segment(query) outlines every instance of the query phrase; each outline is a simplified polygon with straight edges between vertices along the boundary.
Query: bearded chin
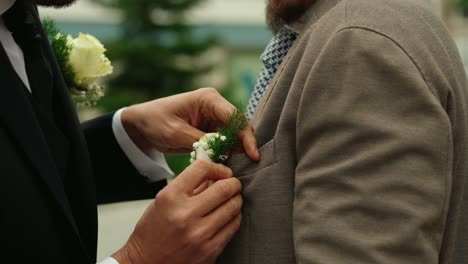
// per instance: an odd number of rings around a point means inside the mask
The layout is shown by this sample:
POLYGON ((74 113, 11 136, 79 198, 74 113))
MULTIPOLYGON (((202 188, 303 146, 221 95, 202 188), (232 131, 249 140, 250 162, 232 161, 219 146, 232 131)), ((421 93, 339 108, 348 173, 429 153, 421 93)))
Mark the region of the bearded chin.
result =
POLYGON ((53 7, 58 8, 67 7, 71 5, 77 1, 75 0, 32 0, 38 5, 48 7, 53 7))
POLYGON ((290 24, 294 22, 300 18, 307 10, 312 4, 315 0, 267 0, 266 14, 267 22, 271 30, 275 33, 283 26, 286 24, 290 24))

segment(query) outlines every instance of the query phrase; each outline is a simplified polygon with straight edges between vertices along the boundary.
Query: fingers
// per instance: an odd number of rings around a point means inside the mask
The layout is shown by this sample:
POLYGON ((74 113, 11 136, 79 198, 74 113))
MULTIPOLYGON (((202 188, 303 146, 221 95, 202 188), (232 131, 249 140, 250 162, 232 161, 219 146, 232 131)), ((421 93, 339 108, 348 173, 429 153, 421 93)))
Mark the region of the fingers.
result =
POLYGON ((205 181, 210 180, 220 180, 230 178, 233 176, 232 171, 227 167, 223 165, 204 160, 198 160, 192 164, 179 175, 173 182, 174 188, 179 188, 183 192, 192 197, 194 191, 205 181))
POLYGON ((230 222, 213 237, 210 242, 213 243, 213 247, 217 248, 219 251, 218 256, 223 251, 227 244, 233 237, 239 229, 241 224, 242 219, 242 215, 240 213, 237 217, 230 222))
POLYGON ((177 128, 178 131, 174 131, 174 134, 172 135, 174 138, 173 142, 178 144, 174 146, 179 149, 192 149, 192 147, 193 143, 198 141, 205 133, 181 119, 177 120, 180 124, 177 128))
POLYGON ((197 195, 201 193, 207 189, 210 185, 210 181, 207 181, 203 182, 198 188, 193 191, 193 195, 197 195))
POLYGON ((225 124, 228 120, 229 113, 235 112, 235 106, 230 103, 222 96, 219 93, 216 89, 212 88, 202 88, 197 91, 201 93, 200 97, 201 101, 201 110, 206 116, 211 118, 215 121, 220 121, 225 124))
POLYGON ((246 153, 252 160, 257 161, 260 159, 260 154, 258 150, 256 139, 253 132, 253 128, 250 126, 245 129, 239 132, 238 135, 241 141, 243 146, 246 153))
MULTIPOLYGON (((208 128, 203 126, 202 122, 205 121, 215 122, 219 121, 225 124, 228 120, 229 114, 233 112, 236 108, 217 92, 217 90, 213 88, 203 88, 196 91, 197 94, 192 97, 198 98, 200 103, 198 111, 202 114, 197 116, 205 118, 205 120, 199 120, 195 123, 202 126, 198 127, 205 131, 208 128)), ((245 129, 239 132, 238 136, 242 142, 245 152, 252 160, 257 161, 261 158, 258 149, 255 137, 251 125, 245 129)), ((178 147, 185 147, 190 146, 200 138, 204 134, 199 130, 194 128, 186 124, 186 128, 183 129, 184 135, 180 142, 182 144, 178 147)))
POLYGON ((216 182, 203 192, 193 197, 194 205, 196 211, 198 215, 203 216, 210 214, 214 210, 220 206, 224 204, 233 197, 237 195, 241 192, 241 185, 240 181, 236 178, 228 178, 230 179, 220 180, 216 182))
POLYGON ((211 238, 227 224, 237 217, 241 213, 242 203, 243 205, 243 200, 240 194, 238 194, 209 214, 205 217, 204 228, 207 235, 211 238))
MULTIPOLYGON (((207 94, 203 97, 202 95, 204 108, 208 110, 208 115, 216 121, 220 121, 224 123, 228 121, 229 114, 237 109, 224 98, 214 89, 204 89, 200 89, 201 93, 202 92, 207 94)), ((260 155, 258 151, 256 140, 253 132, 253 128, 250 126, 238 133, 239 138, 241 139, 242 143, 247 155, 253 160, 257 161, 260 159, 260 155)))

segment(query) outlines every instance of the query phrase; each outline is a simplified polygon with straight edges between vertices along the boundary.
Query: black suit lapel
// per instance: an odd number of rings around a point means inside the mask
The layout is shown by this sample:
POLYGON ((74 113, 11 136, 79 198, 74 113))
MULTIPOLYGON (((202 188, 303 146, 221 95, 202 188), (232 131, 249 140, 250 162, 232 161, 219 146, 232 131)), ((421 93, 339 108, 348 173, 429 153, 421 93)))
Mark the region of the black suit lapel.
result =
POLYGON ((25 6, 32 14, 43 40, 44 54, 50 65, 53 78, 53 96, 52 105, 54 121, 68 140, 70 144, 70 159, 68 171, 64 184, 55 166, 52 156, 48 153, 47 144, 41 132, 41 128, 36 117, 25 87, 11 65, 4 49, 0 44, 0 125, 4 124, 14 137, 20 149, 24 151, 26 157, 37 171, 48 190, 57 202, 58 210, 62 211, 64 216, 76 238, 78 243, 76 250, 81 250, 88 260, 94 262, 96 257, 97 229, 97 216, 95 192, 95 185, 85 141, 83 136, 80 132, 80 126, 60 71, 57 63, 41 25, 35 6, 30 1, 25 1, 25 6))
POLYGON ((65 182, 65 189, 80 236, 82 246, 84 246, 86 255, 92 262, 96 260, 97 238, 97 216, 95 180, 94 178, 86 142, 84 136, 81 132, 81 127, 64 80, 59 67, 42 26, 35 6, 30 5, 31 10, 38 26, 38 30, 42 37, 45 55, 50 65, 53 77, 53 110, 55 122, 67 138, 70 144, 70 160, 68 172, 65 182))
POLYGON ((26 91, 20 79, 12 67, 3 47, 0 45, 0 62, 1 88, 0 117, 4 122, 2 123, 8 128, 22 150, 45 183, 57 202, 64 215, 71 224, 76 233, 77 231, 76 226, 74 222, 60 176, 59 176, 52 158, 47 150, 48 147, 40 131, 41 131, 36 119, 35 114, 26 95, 26 91))
MULTIPOLYGON (((12 67, 3 47, 0 44, 0 92, 2 95, 0 98, 0 124, 4 125, 11 133, 20 148, 24 153, 30 163, 37 171, 47 190, 52 196, 56 202, 57 210, 62 212, 66 222, 68 222, 73 233, 77 241, 77 246, 83 248, 82 252, 89 258, 88 251, 84 249, 84 245, 79 234, 79 230, 71 209, 63 184, 62 180, 56 168, 53 160, 48 150, 48 146, 42 134, 34 112, 26 93, 28 92, 12 67)), ((90 254, 94 255, 93 250, 90 254)))

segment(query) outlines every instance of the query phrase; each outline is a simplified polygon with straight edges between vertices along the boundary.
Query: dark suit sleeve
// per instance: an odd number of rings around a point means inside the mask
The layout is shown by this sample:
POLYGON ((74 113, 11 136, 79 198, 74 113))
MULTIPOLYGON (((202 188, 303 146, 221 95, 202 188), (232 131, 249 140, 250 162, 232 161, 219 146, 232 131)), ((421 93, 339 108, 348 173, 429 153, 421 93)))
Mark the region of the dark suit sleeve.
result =
POLYGON ((150 183, 136 170, 120 147, 116 140, 112 130, 112 121, 113 113, 82 123, 81 127, 86 139, 96 181, 97 197, 99 204, 106 203, 153 198, 159 190, 166 186, 166 181, 161 181, 154 183, 150 183))

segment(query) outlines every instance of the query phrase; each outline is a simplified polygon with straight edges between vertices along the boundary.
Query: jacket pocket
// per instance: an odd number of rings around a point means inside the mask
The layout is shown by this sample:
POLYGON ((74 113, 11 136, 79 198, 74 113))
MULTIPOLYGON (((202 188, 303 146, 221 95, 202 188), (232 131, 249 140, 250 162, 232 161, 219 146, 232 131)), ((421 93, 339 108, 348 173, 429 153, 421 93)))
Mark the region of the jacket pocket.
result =
POLYGON ((233 155, 230 159, 227 164, 233 171, 233 172, 236 177, 240 177, 248 175, 253 174, 274 164, 277 162, 276 158, 275 143, 275 139, 273 138, 259 148, 260 156, 260 161, 257 162, 250 159, 245 153, 237 154, 233 155))

